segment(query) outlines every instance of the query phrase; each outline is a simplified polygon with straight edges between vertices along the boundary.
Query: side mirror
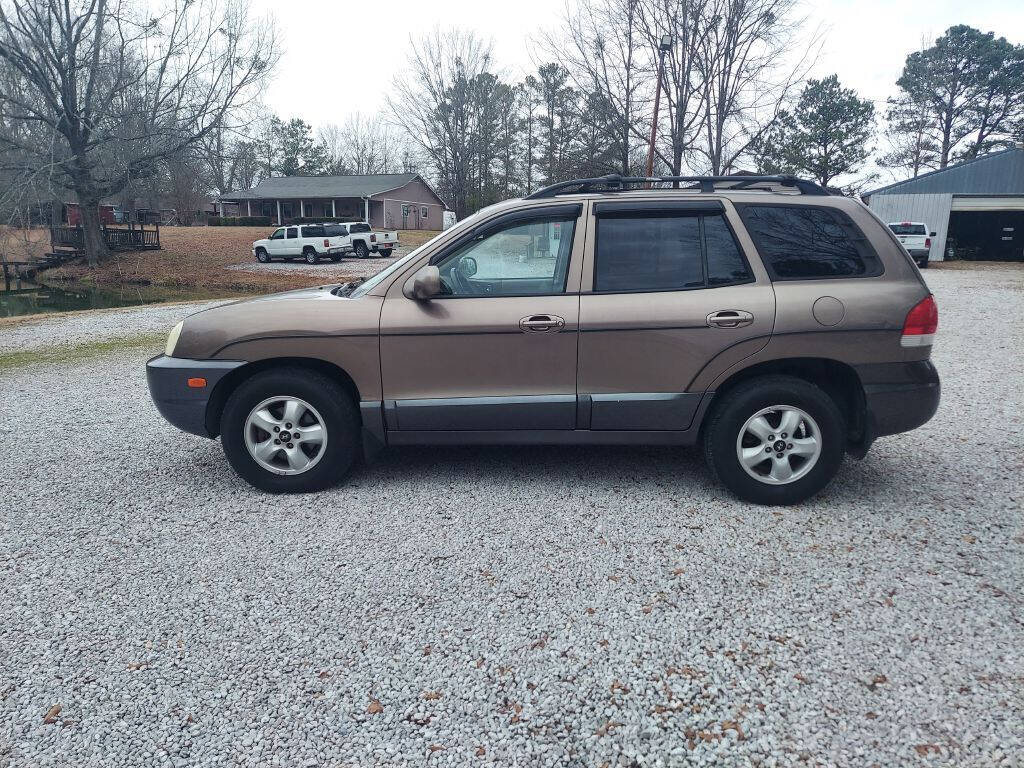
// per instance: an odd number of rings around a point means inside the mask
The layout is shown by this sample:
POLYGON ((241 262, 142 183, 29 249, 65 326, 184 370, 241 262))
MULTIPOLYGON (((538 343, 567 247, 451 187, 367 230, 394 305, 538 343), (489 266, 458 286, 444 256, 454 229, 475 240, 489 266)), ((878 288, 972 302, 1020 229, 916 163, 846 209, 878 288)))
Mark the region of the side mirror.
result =
POLYGON ((408 298, 423 301, 429 300, 441 294, 441 286, 439 270, 436 266, 427 265, 415 272, 406 282, 403 287, 403 294, 408 298))
POLYGON ((931 237, 936 237, 937 235, 938 234, 934 231, 933 231, 929 233, 930 238, 931 237))

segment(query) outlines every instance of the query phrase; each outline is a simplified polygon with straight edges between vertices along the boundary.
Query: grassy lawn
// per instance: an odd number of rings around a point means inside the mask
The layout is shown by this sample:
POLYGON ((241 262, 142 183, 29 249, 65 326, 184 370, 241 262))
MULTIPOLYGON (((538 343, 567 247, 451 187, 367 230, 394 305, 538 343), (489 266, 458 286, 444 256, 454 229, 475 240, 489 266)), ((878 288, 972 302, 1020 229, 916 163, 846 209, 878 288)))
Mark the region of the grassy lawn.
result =
MULTIPOLYGON (((186 291, 202 291, 205 295, 265 292, 322 284, 325 278, 300 270, 264 273, 225 269, 230 266, 254 261, 251 251, 251 242, 268 235, 275 228, 247 227, 161 227, 162 251, 115 253, 113 258, 95 268, 88 267, 83 260, 41 273, 40 278, 48 282, 67 281, 102 286, 132 284, 157 286, 186 291)), ((403 247, 416 247, 438 233, 432 231, 402 230, 399 238, 403 247)), ((335 266, 344 269, 344 261, 335 266)))
POLYGON ((7 372, 26 366, 40 363, 50 365, 74 363, 130 349, 148 349, 155 353, 163 348, 168 333, 160 331, 78 344, 68 345, 61 344, 48 347, 23 351, 0 352, 0 373, 7 372))

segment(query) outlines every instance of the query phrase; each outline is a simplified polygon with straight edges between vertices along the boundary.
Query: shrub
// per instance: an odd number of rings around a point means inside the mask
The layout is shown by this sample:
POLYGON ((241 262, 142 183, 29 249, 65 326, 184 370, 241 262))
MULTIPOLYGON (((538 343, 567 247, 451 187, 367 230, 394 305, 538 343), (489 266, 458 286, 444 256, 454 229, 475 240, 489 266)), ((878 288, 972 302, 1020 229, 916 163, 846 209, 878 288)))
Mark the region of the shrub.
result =
POLYGON ((262 227, 273 226, 273 217, 265 216, 222 217, 218 216, 209 216, 207 223, 211 226, 247 226, 262 227))

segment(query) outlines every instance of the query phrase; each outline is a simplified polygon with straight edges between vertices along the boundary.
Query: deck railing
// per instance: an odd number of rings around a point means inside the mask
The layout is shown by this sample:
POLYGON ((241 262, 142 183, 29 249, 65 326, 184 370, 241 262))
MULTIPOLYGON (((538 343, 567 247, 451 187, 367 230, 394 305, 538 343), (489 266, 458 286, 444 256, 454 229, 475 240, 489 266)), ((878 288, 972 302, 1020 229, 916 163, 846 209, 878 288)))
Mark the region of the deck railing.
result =
MULTIPOLYGON (((159 225, 152 229, 145 229, 140 226, 127 228, 103 226, 102 231, 107 246, 112 250, 138 250, 161 249, 159 225)), ((85 247, 84 242, 84 233, 82 227, 56 226, 50 228, 51 244, 53 248, 73 249, 77 251, 83 251, 85 247)))

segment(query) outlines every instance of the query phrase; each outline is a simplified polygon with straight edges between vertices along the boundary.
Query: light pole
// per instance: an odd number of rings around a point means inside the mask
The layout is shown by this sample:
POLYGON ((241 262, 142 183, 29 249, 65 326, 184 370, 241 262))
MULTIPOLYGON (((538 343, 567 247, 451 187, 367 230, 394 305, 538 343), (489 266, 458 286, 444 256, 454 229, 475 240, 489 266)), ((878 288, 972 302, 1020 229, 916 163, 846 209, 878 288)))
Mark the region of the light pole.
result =
POLYGON ((650 141, 647 159, 646 172, 646 177, 652 177, 654 160, 656 136, 663 76, 665 54, 671 50, 672 42, 671 35, 666 34, 661 37, 659 48, 659 60, 656 91, 651 128, 650 141))

